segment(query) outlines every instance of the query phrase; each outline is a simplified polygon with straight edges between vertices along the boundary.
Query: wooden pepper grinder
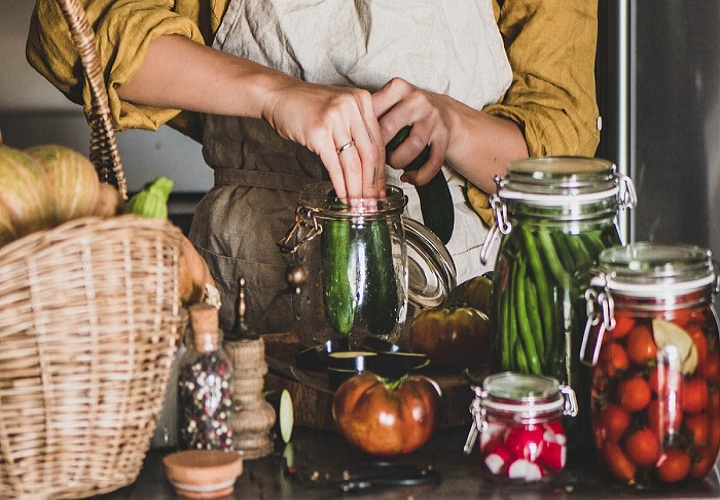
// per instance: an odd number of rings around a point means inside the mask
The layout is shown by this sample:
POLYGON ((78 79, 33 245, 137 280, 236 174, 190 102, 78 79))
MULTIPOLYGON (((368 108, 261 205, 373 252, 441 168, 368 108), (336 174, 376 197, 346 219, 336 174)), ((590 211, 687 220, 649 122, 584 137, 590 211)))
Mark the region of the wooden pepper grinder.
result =
POLYGON ((274 424, 276 416, 274 408, 263 397, 264 377, 268 370, 265 360, 265 348, 263 339, 249 327, 245 319, 246 308, 245 299, 245 281, 242 277, 239 284, 238 313, 231 337, 225 344, 225 349, 233 365, 233 406, 234 410, 231 425, 234 450, 242 454, 245 459, 254 459, 264 457, 273 451, 273 444, 270 438, 270 431, 274 424))

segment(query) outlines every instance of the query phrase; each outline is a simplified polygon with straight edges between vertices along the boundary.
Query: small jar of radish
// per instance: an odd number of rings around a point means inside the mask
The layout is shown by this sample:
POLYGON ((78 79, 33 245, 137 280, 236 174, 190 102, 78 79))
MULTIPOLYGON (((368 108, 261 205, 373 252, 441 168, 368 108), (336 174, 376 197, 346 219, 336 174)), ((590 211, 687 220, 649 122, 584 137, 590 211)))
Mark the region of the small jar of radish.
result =
POLYGON ((480 456, 484 472, 493 480, 512 483, 534 483, 551 481, 564 469, 567 455, 567 441, 563 423, 563 416, 576 416, 578 411, 576 396, 573 389, 550 377, 508 372, 488 375, 479 385, 470 385, 476 394, 469 409, 473 417, 472 424, 464 449, 466 454, 470 455, 479 436, 480 442, 480 456))

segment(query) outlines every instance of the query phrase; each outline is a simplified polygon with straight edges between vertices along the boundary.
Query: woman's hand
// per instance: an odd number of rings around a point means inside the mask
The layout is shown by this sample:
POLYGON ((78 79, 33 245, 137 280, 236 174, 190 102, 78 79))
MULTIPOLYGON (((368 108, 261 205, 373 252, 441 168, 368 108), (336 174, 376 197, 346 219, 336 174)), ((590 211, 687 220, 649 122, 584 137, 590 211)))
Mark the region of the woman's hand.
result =
POLYGON ((444 161, 451 134, 440 100, 437 95, 420 89, 400 78, 394 78, 373 95, 373 106, 379 120, 383 144, 387 144, 404 126, 413 125, 410 134, 385 160, 394 169, 403 169, 417 157, 427 145, 431 145, 429 159, 419 170, 405 173, 401 176, 401 180, 417 185, 424 185, 432 179, 440 169, 444 161))
POLYGON ((401 179, 416 185, 424 185, 434 177, 444 162, 483 191, 490 193, 496 190, 494 175, 505 175, 507 164, 512 160, 529 156, 522 130, 515 123, 507 119, 492 116, 464 104, 448 96, 419 89, 401 78, 394 78, 373 95, 373 107, 379 119, 383 141, 386 145, 403 126, 412 125, 410 135, 387 159, 389 165, 397 169, 402 169, 415 159, 426 146, 430 145, 429 159, 417 172, 405 172, 401 179))
POLYGON ((275 97, 271 97, 261 114, 279 134, 304 146, 319 155, 328 172, 335 191, 340 198, 373 198, 385 196, 385 151, 379 124, 375 116, 371 94, 363 89, 334 87, 307 83, 288 78, 286 87, 275 89, 275 97))
POLYGON ((385 159, 384 144, 374 110, 370 93, 364 90, 311 84, 255 62, 210 48, 178 35, 156 37, 149 45, 143 63, 131 80, 118 89, 118 95, 124 100, 151 106, 227 115, 263 118, 283 137, 301 144, 320 156, 326 168, 338 196, 352 198, 385 196, 385 159))

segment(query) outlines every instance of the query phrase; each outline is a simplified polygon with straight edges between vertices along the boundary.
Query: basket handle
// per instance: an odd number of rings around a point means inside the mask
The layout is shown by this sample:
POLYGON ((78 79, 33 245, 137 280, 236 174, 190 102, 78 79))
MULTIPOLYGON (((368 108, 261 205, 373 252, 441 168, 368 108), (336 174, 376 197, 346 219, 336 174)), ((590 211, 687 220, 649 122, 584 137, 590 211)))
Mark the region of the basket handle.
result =
POLYGON ((79 54, 85 75, 89 83, 92 101, 92 107, 91 114, 87 119, 91 128, 90 159, 94 164, 101 182, 109 183, 117 187, 124 200, 128 198, 126 181, 122 164, 119 155, 115 134, 112 125, 109 104, 109 100, 103 75, 98 59, 95 43, 94 33, 88 21, 83 8, 78 0, 58 0, 59 6, 69 26, 75 46, 79 54))

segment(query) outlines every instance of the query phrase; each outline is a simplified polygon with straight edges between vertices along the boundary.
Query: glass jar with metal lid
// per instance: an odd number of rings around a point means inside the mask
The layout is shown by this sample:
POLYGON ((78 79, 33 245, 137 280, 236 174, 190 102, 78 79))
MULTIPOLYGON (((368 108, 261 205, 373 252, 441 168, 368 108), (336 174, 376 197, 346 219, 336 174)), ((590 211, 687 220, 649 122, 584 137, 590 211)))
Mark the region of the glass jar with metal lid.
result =
POLYGON ((503 234, 493 276, 493 296, 491 310, 493 341, 491 359, 491 372, 508 371, 549 375, 574 388, 580 400, 580 416, 568 425, 568 432, 574 435, 573 448, 591 448, 587 389, 589 385, 587 370, 580 366, 578 353, 585 320, 584 292, 589 284, 589 271, 597 262, 597 256, 603 249, 621 243, 616 223, 619 210, 633 207, 636 202, 634 187, 629 178, 617 173, 613 164, 607 160, 577 157, 546 157, 514 161, 508 167, 507 175, 496 179, 499 192, 490 199, 495 215, 495 222, 485 246, 493 235, 503 234))
POLYGON ((408 304, 426 307, 440 304, 455 284, 455 268, 451 256, 440 240, 423 225, 405 218, 403 214, 407 199, 400 188, 388 184, 385 198, 341 200, 334 196, 330 182, 322 182, 307 186, 301 192, 294 225, 279 244, 282 251, 293 255, 294 264, 304 267, 308 279, 293 297, 294 329, 303 345, 316 345, 338 337, 347 337, 351 348, 358 347, 366 336, 375 336, 394 343, 399 342, 408 313, 408 304))
POLYGON ((548 481, 557 476, 566 464, 567 442, 562 416, 575 416, 577 412, 577 403, 574 390, 551 377, 505 372, 487 376, 480 385, 471 386, 476 394, 469 409, 473 417, 472 426, 464 448, 465 454, 470 454, 478 435, 480 436, 480 453, 484 471, 494 480, 520 483, 548 481))
POLYGON ((720 448, 720 344, 717 321, 712 303, 718 288, 718 277, 709 251, 695 246, 635 243, 605 250, 599 256, 598 272, 587 291, 588 320, 581 350, 582 359, 592 365, 592 392, 591 409, 596 448, 601 463, 617 480, 643 488, 684 481, 704 479, 714 464, 720 448))

